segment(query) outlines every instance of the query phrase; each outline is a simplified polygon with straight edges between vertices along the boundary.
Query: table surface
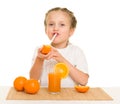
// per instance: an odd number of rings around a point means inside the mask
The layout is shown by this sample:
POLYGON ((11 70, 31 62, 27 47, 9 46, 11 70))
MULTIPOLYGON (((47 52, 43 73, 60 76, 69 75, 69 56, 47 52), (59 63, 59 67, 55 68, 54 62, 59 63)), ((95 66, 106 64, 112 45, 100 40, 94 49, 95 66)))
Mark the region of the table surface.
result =
POLYGON ((120 104, 120 87, 106 87, 102 88, 105 92, 109 94, 113 99, 114 100, 106 101, 88 101, 76 100, 78 101, 74 100, 70 101, 66 100, 62 101, 63 100, 57 101, 59 100, 6 100, 7 95, 11 87, 9 86, 0 86, 0 104, 28 104, 26 103, 33 104, 57 104, 66 103, 68 102, 70 104, 75 104, 73 103, 80 104, 120 104))

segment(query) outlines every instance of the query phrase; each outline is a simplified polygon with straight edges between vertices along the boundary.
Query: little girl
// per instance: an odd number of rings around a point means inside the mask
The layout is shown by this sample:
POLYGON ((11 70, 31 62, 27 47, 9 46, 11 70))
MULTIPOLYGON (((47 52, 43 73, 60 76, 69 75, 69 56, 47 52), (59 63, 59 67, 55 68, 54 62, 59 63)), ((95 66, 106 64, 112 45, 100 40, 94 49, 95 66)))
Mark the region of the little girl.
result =
POLYGON ((44 23, 45 27, 45 31, 49 39, 53 39, 51 38, 55 35, 53 34, 57 34, 56 38, 54 40, 51 44, 52 48, 50 52, 46 55, 42 54, 41 51, 41 47, 37 49, 37 51, 34 58, 33 64, 30 71, 30 78, 34 78, 35 79, 40 80, 41 86, 47 86, 48 80, 47 82, 48 76, 48 69, 52 68, 56 63, 60 62, 64 63, 68 66, 69 70, 69 76, 63 80, 61 81, 62 86, 73 86, 76 84, 82 85, 86 85, 88 81, 89 76, 88 73, 88 67, 85 56, 82 50, 77 46, 76 46, 69 42, 69 38, 73 35, 74 32, 76 27, 77 21, 73 13, 74 12, 72 12, 66 8, 65 8, 55 7, 57 8, 53 8, 47 12, 45 18, 44 23))

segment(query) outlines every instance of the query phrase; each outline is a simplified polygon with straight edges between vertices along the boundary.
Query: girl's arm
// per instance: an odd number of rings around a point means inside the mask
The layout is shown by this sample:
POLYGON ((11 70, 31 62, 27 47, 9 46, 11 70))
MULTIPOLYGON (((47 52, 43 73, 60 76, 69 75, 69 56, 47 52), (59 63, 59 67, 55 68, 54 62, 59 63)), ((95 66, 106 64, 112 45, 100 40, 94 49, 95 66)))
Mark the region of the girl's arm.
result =
POLYGON ((55 49, 53 49, 51 53, 51 55, 49 55, 48 59, 52 58, 59 62, 63 62, 63 63, 67 64, 67 65, 69 69, 69 74, 72 79, 72 81, 73 79, 75 83, 78 84, 82 85, 86 85, 88 81, 89 75, 81 71, 74 66, 67 60, 55 49))
POLYGON ((72 79, 73 79, 76 84, 85 85, 86 85, 88 81, 89 75, 79 70, 74 66, 71 64, 70 64, 66 59, 64 63, 66 63, 68 65, 69 69, 69 74, 72 79))
POLYGON ((43 65, 44 59, 48 56, 41 53, 41 48, 39 48, 38 50, 37 48, 37 53, 35 54, 37 54, 33 65, 32 66, 30 70, 30 77, 31 79, 35 79, 39 80, 41 76, 43 68, 43 65))
POLYGON ((43 61, 44 62, 41 58, 37 57, 36 57, 35 61, 30 71, 30 77, 31 79, 35 79, 39 80, 42 72, 43 61))

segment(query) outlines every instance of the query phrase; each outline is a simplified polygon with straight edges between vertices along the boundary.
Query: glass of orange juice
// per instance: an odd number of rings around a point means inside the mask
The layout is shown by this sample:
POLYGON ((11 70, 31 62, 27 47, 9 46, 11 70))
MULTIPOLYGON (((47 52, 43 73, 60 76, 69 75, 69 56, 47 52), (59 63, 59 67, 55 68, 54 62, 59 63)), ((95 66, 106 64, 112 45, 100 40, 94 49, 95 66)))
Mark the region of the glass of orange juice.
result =
POLYGON ((48 88, 49 92, 55 94, 60 92, 61 88, 61 79, 63 79, 67 77, 69 73, 69 69, 65 63, 58 63, 54 65, 50 64, 49 70, 50 68, 48 75, 48 88))
POLYGON ((60 92, 61 88, 61 80, 60 73, 50 72, 48 75, 48 89, 51 94, 56 94, 60 92))

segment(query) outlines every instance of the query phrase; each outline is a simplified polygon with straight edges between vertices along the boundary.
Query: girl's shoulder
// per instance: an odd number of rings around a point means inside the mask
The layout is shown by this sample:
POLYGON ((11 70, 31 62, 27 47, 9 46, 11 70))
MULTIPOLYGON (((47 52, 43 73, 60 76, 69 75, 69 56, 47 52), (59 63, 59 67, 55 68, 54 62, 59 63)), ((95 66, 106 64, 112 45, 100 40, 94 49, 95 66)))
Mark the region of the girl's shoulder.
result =
POLYGON ((73 51, 79 50, 77 51, 82 51, 82 49, 77 45, 75 45, 71 43, 69 43, 67 48, 70 49, 75 50, 73 51))

